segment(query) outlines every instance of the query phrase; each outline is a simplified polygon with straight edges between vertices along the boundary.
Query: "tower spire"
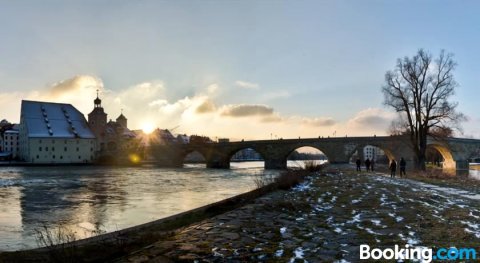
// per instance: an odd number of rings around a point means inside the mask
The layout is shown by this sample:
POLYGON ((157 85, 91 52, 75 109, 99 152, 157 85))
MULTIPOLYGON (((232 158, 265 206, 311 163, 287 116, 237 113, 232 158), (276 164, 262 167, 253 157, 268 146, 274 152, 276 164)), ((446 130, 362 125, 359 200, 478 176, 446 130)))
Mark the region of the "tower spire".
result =
POLYGON ((99 99, 99 89, 95 90, 97 91, 97 96, 95 100, 94 101, 94 107, 96 108, 100 108, 101 106, 101 99, 99 99))

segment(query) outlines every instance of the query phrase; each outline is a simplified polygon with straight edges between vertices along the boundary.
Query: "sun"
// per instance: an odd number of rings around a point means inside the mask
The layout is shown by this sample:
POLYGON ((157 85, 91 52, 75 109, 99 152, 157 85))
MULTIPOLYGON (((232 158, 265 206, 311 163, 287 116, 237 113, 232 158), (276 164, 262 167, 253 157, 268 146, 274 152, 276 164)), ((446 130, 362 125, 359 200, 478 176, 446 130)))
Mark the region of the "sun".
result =
POLYGON ((142 129, 144 133, 148 134, 152 133, 155 129, 154 124, 150 122, 146 122, 142 125, 142 129))

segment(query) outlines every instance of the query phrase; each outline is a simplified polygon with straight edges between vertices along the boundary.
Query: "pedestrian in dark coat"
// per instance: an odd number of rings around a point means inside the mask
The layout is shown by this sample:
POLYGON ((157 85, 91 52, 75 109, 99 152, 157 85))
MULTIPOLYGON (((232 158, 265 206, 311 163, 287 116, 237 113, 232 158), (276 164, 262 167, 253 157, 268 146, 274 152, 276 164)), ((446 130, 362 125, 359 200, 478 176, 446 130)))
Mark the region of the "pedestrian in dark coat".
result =
POLYGON ((390 168, 389 166, 391 174, 391 178, 395 178, 397 165, 396 161, 393 158, 390 164, 390 168))
POLYGON ((400 161, 400 177, 402 177, 402 175, 406 176, 406 162, 404 158, 402 157, 400 161))
POLYGON ((371 163, 368 157, 365 161, 366 170, 369 171, 370 171, 370 167, 371 163))
POLYGON ((356 161, 356 168, 357 166, 356 170, 358 171, 361 171, 361 161, 362 160, 358 159, 356 161))

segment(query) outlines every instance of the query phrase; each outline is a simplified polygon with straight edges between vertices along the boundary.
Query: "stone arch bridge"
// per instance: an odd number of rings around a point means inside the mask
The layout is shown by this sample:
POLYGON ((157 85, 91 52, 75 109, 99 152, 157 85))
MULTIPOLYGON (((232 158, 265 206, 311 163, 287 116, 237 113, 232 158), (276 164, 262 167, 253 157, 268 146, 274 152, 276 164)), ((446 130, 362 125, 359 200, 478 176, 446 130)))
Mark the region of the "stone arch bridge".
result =
MULTIPOLYGON (((404 136, 376 136, 372 137, 343 137, 321 138, 297 139, 259 140, 250 141, 205 143, 175 144, 153 146, 152 151, 159 165, 169 167, 182 167, 185 157, 190 153, 196 151, 203 155, 209 168, 230 168, 230 158, 238 151, 249 148, 254 149, 263 157, 265 164, 265 169, 285 169, 287 165, 287 157, 295 150, 305 146, 316 148, 326 155, 330 163, 348 163, 352 155, 357 151, 362 154, 365 146, 369 145, 378 147, 384 151, 388 158, 398 160, 403 156, 407 162, 407 168, 414 168, 415 156, 409 138, 404 136)), ((480 151, 480 140, 456 138, 448 138, 440 141, 429 137, 427 144, 440 152, 444 159, 444 168, 461 170, 468 169, 469 159, 477 156, 480 151)))

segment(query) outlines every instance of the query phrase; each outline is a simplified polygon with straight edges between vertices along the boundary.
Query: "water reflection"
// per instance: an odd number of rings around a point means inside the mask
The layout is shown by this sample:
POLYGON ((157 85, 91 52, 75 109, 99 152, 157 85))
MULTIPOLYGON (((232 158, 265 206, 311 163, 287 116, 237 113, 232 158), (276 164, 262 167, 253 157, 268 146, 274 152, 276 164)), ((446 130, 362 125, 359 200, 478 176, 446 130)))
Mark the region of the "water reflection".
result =
POLYGON ((122 168, 80 167, 54 167, 0 168, 0 241, 0 250, 12 250, 36 247, 35 231, 44 227, 54 228, 60 225, 73 231, 78 239, 90 236, 99 230, 110 232, 175 214, 251 190, 255 187, 253 178, 257 174, 278 174, 278 171, 263 171, 263 162, 235 163, 230 170, 205 169, 192 166, 180 169, 161 169, 154 167, 122 168))

